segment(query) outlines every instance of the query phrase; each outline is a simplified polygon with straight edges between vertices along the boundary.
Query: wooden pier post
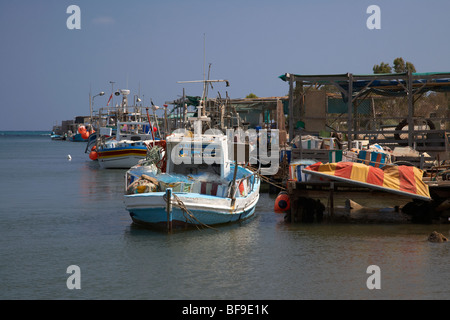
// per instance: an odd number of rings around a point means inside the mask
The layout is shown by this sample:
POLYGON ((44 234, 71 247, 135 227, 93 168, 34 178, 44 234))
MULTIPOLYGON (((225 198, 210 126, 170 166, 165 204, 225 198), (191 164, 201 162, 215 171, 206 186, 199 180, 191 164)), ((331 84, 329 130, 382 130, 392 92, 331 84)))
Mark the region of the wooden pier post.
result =
POLYGON ((166 191, 166 203, 167 221, 167 231, 170 232, 172 231, 172 206, 171 202, 172 194, 172 188, 167 188, 166 191))
POLYGON ((235 164, 235 166, 233 175, 233 179, 231 187, 231 205, 234 207, 236 199, 235 200, 236 189, 237 191, 236 184, 236 180, 238 168, 238 163, 236 159, 235 164))
POLYGON ((296 182, 292 181, 288 181, 287 186, 290 204, 291 207, 290 212, 290 219, 291 223, 297 222, 296 221, 296 219, 298 207, 297 197, 295 189, 296 189, 296 182))
POLYGON ((330 218, 333 219, 334 211, 334 187, 335 189, 334 183, 332 180, 330 183, 329 202, 330 209, 329 207, 330 213, 330 218))

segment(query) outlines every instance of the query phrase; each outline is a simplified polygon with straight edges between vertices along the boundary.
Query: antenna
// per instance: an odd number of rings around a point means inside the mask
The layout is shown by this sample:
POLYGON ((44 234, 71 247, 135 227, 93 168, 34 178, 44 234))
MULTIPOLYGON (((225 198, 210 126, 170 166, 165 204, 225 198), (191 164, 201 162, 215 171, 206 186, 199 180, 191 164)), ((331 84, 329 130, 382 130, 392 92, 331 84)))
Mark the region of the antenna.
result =
POLYGON ((203 80, 206 80, 206 72, 205 74, 206 70, 205 70, 206 68, 206 51, 205 47, 206 47, 205 43, 206 39, 206 35, 204 32, 203 36, 204 40, 203 38, 203 80))
POLYGON ((207 86, 205 80, 206 82, 206 48, 205 50, 206 45, 205 44, 206 35, 204 32, 203 37, 203 58, 203 79, 204 83, 203 88, 202 100, 206 100, 206 90, 207 86))

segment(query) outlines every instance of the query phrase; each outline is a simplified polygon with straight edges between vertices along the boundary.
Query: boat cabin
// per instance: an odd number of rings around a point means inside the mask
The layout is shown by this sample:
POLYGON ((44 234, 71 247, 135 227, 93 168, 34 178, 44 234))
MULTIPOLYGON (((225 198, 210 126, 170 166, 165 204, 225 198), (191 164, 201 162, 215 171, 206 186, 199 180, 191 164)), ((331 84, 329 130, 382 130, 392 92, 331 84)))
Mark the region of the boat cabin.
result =
POLYGON ((223 133, 219 132, 212 134, 193 135, 188 131, 174 133, 166 138, 167 150, 167 167, 166 172, 170 174, 193 175, 208 173, 217 175, 223 178, 227 177, 230 173, 231 164, 228 158, 228 151, 227 138, 223 133))
POLYGON ((134 141, 149 140, 155 140, 154 136, 156 136, 156 132, 151 131, 154 129, 146 122, 136 122, 118 122, 117 129, 116 139, 119 141, 128 140, 134 141))

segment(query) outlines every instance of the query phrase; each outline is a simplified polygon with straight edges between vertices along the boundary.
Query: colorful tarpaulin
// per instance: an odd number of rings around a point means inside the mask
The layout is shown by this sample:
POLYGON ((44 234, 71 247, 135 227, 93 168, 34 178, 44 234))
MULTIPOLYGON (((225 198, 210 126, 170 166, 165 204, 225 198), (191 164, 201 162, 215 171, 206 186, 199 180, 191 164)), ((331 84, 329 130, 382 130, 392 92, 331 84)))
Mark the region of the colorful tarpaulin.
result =
POLYGON ((308 166, 309 165, 301 164, 291 164, 289 167, 289 180, 292 180, 300 182, 304 182, 308 180, 309 176, 310 175, 308 175, 302 171, 304 168, 308 166))
POLYGON ((363 163, 371 166, 380 168, 386 165, 387 154, 382 152, 378 152, 374 150, 361 150, 360 152, 359 150, 357 162, 359 163, 363 163))
POLYGON ((350 162, 343 162, 322 164, 320 161, 303 169, 303 172, 306 173, 339 181, 349 182, 348 183, 407 196, 418 199, 427 200, 431 200, 428 187, 422 180, 423 171, 415 167, 407 166, 387 166, 382 169, 360 163, 350 162))

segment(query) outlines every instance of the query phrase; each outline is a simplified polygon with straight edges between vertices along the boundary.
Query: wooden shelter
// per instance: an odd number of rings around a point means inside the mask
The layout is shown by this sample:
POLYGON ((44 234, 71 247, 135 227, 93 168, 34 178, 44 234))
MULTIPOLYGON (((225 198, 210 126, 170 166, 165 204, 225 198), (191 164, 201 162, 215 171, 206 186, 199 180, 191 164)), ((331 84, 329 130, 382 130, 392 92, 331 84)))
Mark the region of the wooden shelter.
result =
MULTIPOLYGON (((440 123, 437 129, 431 120, 432 116, 426 117, 417 115, 415 105, 419 99, 430 92, 450 92, 450 73, 441 72, 437 73, 417 73, 407 72, 405 73, 361 75, 355 75, 351 73, 330 75, 302 75, 287 73, 279 77, 284 81, 289 83, 289 139, 291 140, 295 137, 296 129, 304 130, 311 129, 312 121, 308 120, 309 128, 304 127, 296 128, 296 124, 306 115, 313 118, 321 115, 313 114, 321 110, 308 110, 305 114, 305 107, 309 89, 327 85, 337 89, 347 106, 346 115, 340 118, 346 121, 346 129, 335 130, 347 137, 348 145, 354 140, 365 136, 372 143, 376 143, 387 146, 406 145, 419 151, 440 157, 441 160, 450 158, 450 106, 446 105, 445 113, 433 118, 440 123), (371 98, 374 94, 391 98, 402 97, 407 97, 407 110, 396 117, 397 125, 386 133, 380 132, 386 128, 380 126, 367 129, 358 126, 358 105, 365 99, 371 98), (418 123, 425 123, 425 126, 419 126, 418 123)), ((320 102, 320 94, 313 98, 320 102)), ((310 102, 309 108, 315 104, 310 102)), ((317 127, 317 131, 322 129, 317 127)))

